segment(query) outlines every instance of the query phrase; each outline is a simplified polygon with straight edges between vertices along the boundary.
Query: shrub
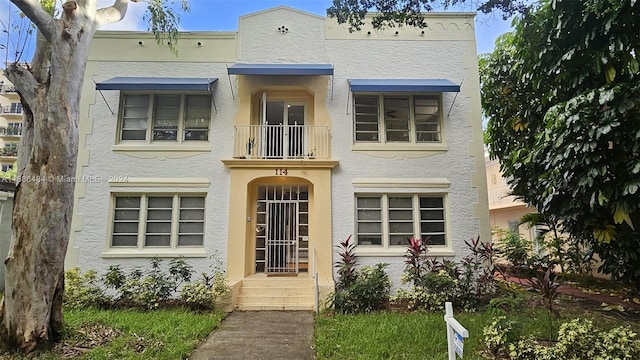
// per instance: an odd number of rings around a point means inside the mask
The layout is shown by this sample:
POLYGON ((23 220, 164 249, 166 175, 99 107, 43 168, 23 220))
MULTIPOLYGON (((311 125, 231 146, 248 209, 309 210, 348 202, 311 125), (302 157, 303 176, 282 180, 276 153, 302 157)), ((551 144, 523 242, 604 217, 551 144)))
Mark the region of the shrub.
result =
POLYGON ((541 344, 533 338, 519 339, 513 329, 515 328, 513 322, 509 322, 505 317, 499 317, 483 330, 488 355, 493 358, 500 356, 515 360, 554 360, 575 359, 628 360, 640 358, 640 340, 636 339, 637 334, 627 327, 617 327, 607 331, 598 331, 591 320, 576 319, 561 325, 558 334, 558 342, 553 346, 546 346, 541 344))
POLYGON ((178 287, 181 283, 190 281, 192 273, 192 267, 182 259, 173 259, 170 261, 168 273, 161 269, 161 261, 156 258, 152 258, 148 269, 144 271, 138 268, 134 268, 128 275, 117 265, 110 266, 108 271, 104 277, 104 285, 116 291, 117 296, 116 299, 121 305, 127 306, 140 307, 147 309, 154 309, 159 307, 161 303, 166 302, 175 292, 178 287))
POLYGON ((403 283, 411 283, 415 286, 419 286, 422 278, 427 271, 426 266, 427 260, 426 255, 428 251, 427 242, 417 238, 412 237, 408 239, 409 243, 406 256, 405 254, 405 270, 403 276, 403 283))
POLYGON ((66 307, 77 309, 92 307, 102 307, 111 302, 100 286, 98 276, 96 271, 92 270, 82 273, 79 268, 76 268, 65 271, 65 282, 64 303, 66 307))
POLYGON ((430 272, 422 277, 420 285, 411 287, 409 291, 399 291, 394 298, 394 302, 401 302, 406 301, 409 310, 427 310, 431 311, 438 310, 443 310, 445 302, 450 301, 455 301, 458 290, 458 281, 452 277, 446 270, 443 269, 437 272, 430 272))
POLYGON ((390 292, 390 280, 384 269, 388 264, 378 264, 357 269, 357 259, 354 249, 355 245, 351 241, 351 235, 337 246, 339 260, 335 262, 338 275, 335 292, 329 295, 328 301, 328 305, 334 308, 337 312, 345 314, 368 312, 385 309, 388 307, 390 292))
POLYGON ((532 243, 521 235, 517 229, 511 230, 498 229, 494 231, 497 236, 495 243, 497 248, 503 259, 505 261, 514 269, 522 269, 528 267, 532 250, 532 243))
POLYGON ((338 313, 349 314, 368 312, 387 309, 390 295, 390 280, 384 269, 389 264, 377 264, 373 266, 366 266, 355 271, 353 282, 346 288, 337 289, 333 297, 333 306, 338 313))
POLYGON ((491 324, 483 329, 484 341, 486 345, 487 351, 491 356, 495 357, 506 354, 508 344, 517 338, 513 335, 516 333, 517 325, 515 321, 507 320, 505 316, 500 316, 495 318, 491 324))
POLYGON ((411 284, 410 289, 400 289, 392 299, 392 303, 403 306, 410 310, 443 310, 445 302, 449 301, 458 306, 468 309, 472 309, 483 303, 487 303, 496 290, 495 281, 493 277, 495 251, 491 243, 481 243, 478 237, 466 243, 471 253, 459 263, 448 260, 440 260, 427 258, 428 247, 419 239, 410 238, 405 261, 406 266, 401 279, 403 284, 411 284))
POLYGON ((351 243, 351 235, 337 246, 339 250, 338 257, 339 255, 339 260, 334 263, 337 268, 338 278, 336 285, 336 289, 347 289, 355 282, 356 276, 355 272, 357 263, 357 257, 355 254, 355 244, 351 243))
POLYGON ((181 299, 186 306, 193 310, 199 311, 204 310, 212 310, 215 306, 215 302, 231 291, 227 284, 224 270, 222 269, 221 262, 215 254, 211 256, 213 262, 210 266, 211 271, 208 273, 202 273, 200 278, 194 282, 189 283, 184 285, 180 292, 181 299))

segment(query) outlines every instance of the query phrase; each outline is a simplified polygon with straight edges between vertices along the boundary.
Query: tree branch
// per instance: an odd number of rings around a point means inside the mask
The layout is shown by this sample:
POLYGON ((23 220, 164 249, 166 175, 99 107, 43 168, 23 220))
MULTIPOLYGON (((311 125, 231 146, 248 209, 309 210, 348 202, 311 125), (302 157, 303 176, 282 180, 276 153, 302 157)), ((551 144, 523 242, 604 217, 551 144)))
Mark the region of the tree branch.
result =
POLYGON ((19 64, 14 63, 12 64, 8 64, 4 74, 14 86, 25 102, 30 105, 36 104, 36 90, 39 85, 38 81, 30 71, 19 64))
POLYGON ((97 17, 98 27, 109 24, 118 22, 122 20, 126 14, 129 2, 139 2, 139 0, 115 0, 114 4, 110 7, 99 9, 97 12, 97 17))
POLYGON ((51 47, 50 43, 45 40, 40 31, 38 30, 36 38, 36 45, 35 50, 31 64, 31 71, 34 76, 38 82, 43 84, 49 82, 50 66, 51 47))
POLYGON ((55 21, 52 16, 43 9, 38 0, 9 0, 15 5, 33 22, 43 35, 47 41, 51 42, 55 35, 56 29, 55 21))

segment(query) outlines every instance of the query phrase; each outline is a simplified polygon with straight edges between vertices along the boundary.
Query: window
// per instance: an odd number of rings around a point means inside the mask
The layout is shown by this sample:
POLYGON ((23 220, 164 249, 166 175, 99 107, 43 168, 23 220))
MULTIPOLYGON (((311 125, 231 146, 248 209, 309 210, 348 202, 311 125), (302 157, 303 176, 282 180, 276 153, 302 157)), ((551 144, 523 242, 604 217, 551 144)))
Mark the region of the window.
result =
POLYGON ((121 124, 120 141, 127 141, 131 140, 151 142, 170 141, 175 142, 194 141, 208 141, 211 104, 211 95, 170 94, 123 94, 121 113, 121 124))
POLYGON ((508 224, 509 230, 514 231, 519 231, 519 221, 517 220, 508 220, 508 224))
POLYGON ((163 248, 202 247, 204 243, 204 208, 205 200, 204 196, 188 195, 119 195, 114 197, 114 209, 113 226, 111 242, 111 247, 124 247, 143 248, 150 247, 163 248))
POLYGON ((18 143, 12 142, 6 142, 1 150, 0 148, 0 156, 16 157, 18 152, 18 143))
POLYGON ((446 246, 444 198, 440 196, 413 194, 394 194, 372 195, 356 195, 356 219, 357 223, 356 236, 357 244, 383 247, 406 246, 408 237, 418 237, 422 239, 428 239, 430 245, 437 246, 446 246))
POLYGON ((391 95, 387 94, 373 95, 355 94, 354 100, 355 142, 397 143, 441 143, 441 120, 440 95, 391 95))

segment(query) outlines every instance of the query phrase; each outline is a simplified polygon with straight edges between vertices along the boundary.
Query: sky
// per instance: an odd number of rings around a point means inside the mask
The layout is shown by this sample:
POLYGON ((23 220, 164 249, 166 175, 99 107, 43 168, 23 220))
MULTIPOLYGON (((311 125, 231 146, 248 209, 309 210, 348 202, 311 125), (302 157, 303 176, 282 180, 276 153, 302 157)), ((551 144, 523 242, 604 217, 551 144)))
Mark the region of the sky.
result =
MULTIPOLYGON (((326 16, 326 9, 331 6, 332 0, 189 0, 191 12, 182 15, 180 26, 181 30, 188 31, 237 31, 238 17, 274 7, 284 5, 317 15, 326 16)), ((510 30, 510 20, 505 21, 498 15, 493 14, 489 15, 479 14, 476 18, 476 34, 478 53, 491 52, 494 47, 495 39, 500 35, 510 30)), ((144 3, 130 3, 126 17, 120 22, 101 29, 106 30, 146 30, 147 26, 143 19, 146 8, 144 3)), ((10 11, 18 11, 14 8, 10 9, 8 0, 0 0, 0 20, 2 24, 6 24, 10 11)), ((450 11, 474 11, 474 8, 469 4, 455 7, 450 11)), ((99 8, 113 4, 113 0, 98 0, 99 8)), ((6 34, 3 30, 0 36, 0 44, 7 44, 6 34)), ((6 58, 4 51, 0 48, 0 59, 4 62, 6 58)))

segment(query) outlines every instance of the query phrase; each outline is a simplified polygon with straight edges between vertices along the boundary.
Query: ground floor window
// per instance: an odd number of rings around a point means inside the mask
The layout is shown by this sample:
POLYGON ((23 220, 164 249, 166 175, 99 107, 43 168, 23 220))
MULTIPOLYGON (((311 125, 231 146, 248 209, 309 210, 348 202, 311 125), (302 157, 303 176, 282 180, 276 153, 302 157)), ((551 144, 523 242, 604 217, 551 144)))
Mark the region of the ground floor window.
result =
POLYGON ((169 248, 202 247, 204 243, 204 221, 205 197, 201 195, 163 194, 123 194, 113 196, 113 216, 111 246, 121 248, 169 248))
POLYGON ((406 246, 410 237, 420 238, 428 241, 431 246, 443 246, 447 245, 445 219, 445 200, 444 196, 416 194, 356 194, 356 241, 359 246, 378 247, 384 248, 406 246))

